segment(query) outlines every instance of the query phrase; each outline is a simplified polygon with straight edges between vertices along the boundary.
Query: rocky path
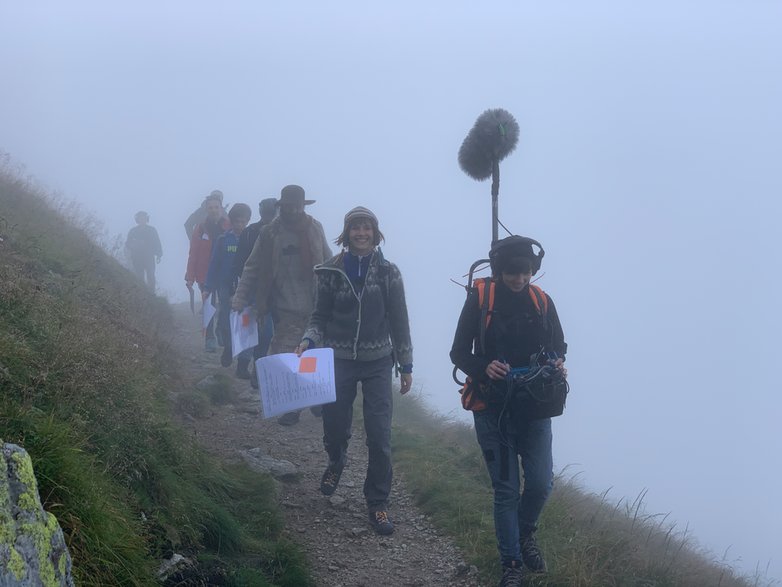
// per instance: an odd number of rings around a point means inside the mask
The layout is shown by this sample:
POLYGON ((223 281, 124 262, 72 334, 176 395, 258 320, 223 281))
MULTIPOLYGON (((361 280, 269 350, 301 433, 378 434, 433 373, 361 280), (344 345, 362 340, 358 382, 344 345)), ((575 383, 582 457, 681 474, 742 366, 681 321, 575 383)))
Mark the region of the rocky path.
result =
MULTIPOLYGON (((318 491, 320 478, 326 463, 322 445, 322 422, 305 409, 298 424, 290 427, 281 426, 273 419, 263 419, 258 394, 246 381, 235 379, 235 387, 239 392, 239 401, 225 406, 212 406, 210 415, 200 419, 183 415, 183 421, 205 448, 226 461, 252 460, 254 454, 292 463, 297 471, 293 479, 279 482, 279 497, 286 519, 286 527, 291 539, 300 544, 309 557, 317 585, 321 587, 430 586, 480 586, 475 570, 464 563, 458 549, 432 526, 425 515, 418 511, 400 473, 396 470, 389 513, 396 527, 394 534, 386 537, 377 535, 369 525, 362 490, 367 463, 364 433, 360 426, 355 427, 349 451, 349 460, 336 493, 328 499, 318 491)), ((185 304, 175 307, 177 326, 173 340, 184 360, 185 376, 194 384, 219 370, 233 377, 233 368, 220 368, 218 354, 208 354, 203 351, 198 318, 192 316, 185 304)))

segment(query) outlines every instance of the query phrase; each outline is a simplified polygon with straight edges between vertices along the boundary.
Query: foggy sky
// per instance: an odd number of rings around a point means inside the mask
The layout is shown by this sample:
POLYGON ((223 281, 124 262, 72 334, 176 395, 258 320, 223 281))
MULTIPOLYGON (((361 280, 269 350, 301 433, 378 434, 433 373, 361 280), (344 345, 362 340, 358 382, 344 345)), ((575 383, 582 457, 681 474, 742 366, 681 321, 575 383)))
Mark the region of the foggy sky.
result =
POLYGON ((85 204, 113 235, 128 232, 136 210, 147 210, 164 243, 158 284, 172 300, 185 300, 186 237, 181 223, 212 189, 222 189, 228 203, 247 202, 257 218, 257 202, 298 182, 317 203, 308 208, 333 240, 340 232, 344 212, 358 204, 373 209, 388 240, 383 251, 404 273, 415 349, 414 386, 443 414, 468 421, 460 406, 447 355, 465 292, 456 285, 473 260, 485 256, 490 240, 490 185, 470 179, 457 168, 456 152, 476 117, 487 108, 505 107, 522 127, 518 149, 501 164, 500 218, 512 231, 539 239, 547 251, 539 285, 555 299, 569 345, 568 366, 572 390, 565 416, 555 419, 555 462, 592 490, 631 500, 646 488, 649 512, 667 512, 718 556, 748 572, 771 561, 771 576, 782 578, 778 535, 782 523, 779 421, 782 403, 774 370, 782 321, 777 233, 781 211, 782 2, 671 1, 667 2, 405 2, 384 3, 138 2, 130 4, 79 2, 0 3, 0 147, 45 185, 85 204))

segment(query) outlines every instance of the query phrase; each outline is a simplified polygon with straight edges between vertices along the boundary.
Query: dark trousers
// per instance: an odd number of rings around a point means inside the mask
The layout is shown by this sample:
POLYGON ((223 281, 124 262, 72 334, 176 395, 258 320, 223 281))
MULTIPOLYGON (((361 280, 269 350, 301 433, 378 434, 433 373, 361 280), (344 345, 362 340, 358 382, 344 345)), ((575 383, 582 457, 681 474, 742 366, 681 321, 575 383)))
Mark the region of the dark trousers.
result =
POLYGON ((233 293, 233 288, 229 286, 218 286, 217 290, 218 310, 216 316, 216 327, 220 333, 220 337, 225 353, 231 356, 232 346, 231 327, 230 322, 231 300, 233 293))
POLYGON ((147 287, 154 293, 156 285, 155 274, 155 256, 132 256, 131 260, 132 262, 133 270, 136 276, 143 281, 146 281, 147 287))
POLYGON ((331 466, 340 470, 345 466, 348 443, 352 433, 353 404, 357 394, 357 384, 361 382, 364 421, 368 451, 368 466, 364 487, 364 494, 370 511, 386 509, 392 480, 391 445, 390 441, 392 412, 392 361, 390 356, 372 361, 360 361, 335 359, 336 402, 323 405, 324 446, 328 454, 331 466))

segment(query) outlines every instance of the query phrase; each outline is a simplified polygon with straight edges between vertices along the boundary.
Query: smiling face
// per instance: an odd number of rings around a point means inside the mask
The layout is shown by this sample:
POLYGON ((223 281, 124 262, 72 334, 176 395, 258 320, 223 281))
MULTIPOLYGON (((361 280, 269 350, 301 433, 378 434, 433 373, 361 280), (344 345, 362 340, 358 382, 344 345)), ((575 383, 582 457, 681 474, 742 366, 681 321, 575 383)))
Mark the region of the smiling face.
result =
POLYGON ((350 252, 356 255, 364 256, 370 253, 374 247, 375 237, 373 228, 369 219, 361 218, 352 222, 348 231, 348 241, 350 252))
POLYGON ((509 289, 515 293, 521 292, 530 282, 532 275, 531 271, 527 273, 510 273, 502 272, 502 281, 509 289))

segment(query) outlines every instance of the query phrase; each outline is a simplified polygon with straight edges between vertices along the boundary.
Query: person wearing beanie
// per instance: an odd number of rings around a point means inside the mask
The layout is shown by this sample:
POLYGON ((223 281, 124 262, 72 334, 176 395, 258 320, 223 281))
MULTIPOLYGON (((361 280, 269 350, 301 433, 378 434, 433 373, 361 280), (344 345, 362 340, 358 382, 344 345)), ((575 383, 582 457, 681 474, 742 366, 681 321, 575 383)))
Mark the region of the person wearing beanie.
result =
POLYGON ((391 447, 392 389, 392 370, 401 371, 400 394, 408 393, 412 384, 413 352, 402 277, 397 266, 385 259, 378 245, 384 240, 375 213, 360 205, 345 214, 343 230, 335 242, 344 248, 338 255, 315 267, 317 282, 316 306, 296 352, 300 355, 306 348, 327 347, 333 348, 336 392, 336 401, 323 406, 324 445, 329 461, 321 480, 320 489, 324 495, 333 495, 346 463, 348 442, 351 436, 353 406, 357 393, 357 384, 361 383, 363 410, 369 461, 364 488, 370 522, 378 534, 391 534, 395 528, 388 515, 388 500, 392 479, 391 447))
POLYGON ((184 226, 188 240, 190 240, 195 229, 198 225, 206 221, 208 214, 207 210, 209 200, 216 200, 219 202, 222 216, 226 218, 225 209, 223 206, 223 193, 219 190, 212 190, 208 196, 203 201, 197 209, 190 214, 184 224, 184 226))
MULTIPOLYGON (((204 293, 207 275, 211 258, 213 245, 222 234, 231 227, 228 218, 224 216, 221 200, 216 197, 210 196, 205 200, 207 214, 206 219, 195 227, 191 237, 185 280, 188 289, 192 290, 193 284, 197 283, 201 292, 204 293)), ((214 319, 212 319, 205 330, 205 352, 217 352, 217 341, 214 331, 214 319)))
MULTIPOLYGON (((315 202, 305 199, 305 190, 297 185, 288 185, 281 189, 279 204, 279 215, 261 228, 251 252, 245 263, 233 300, 233 310, 241 311, 253 302, 260 318, 270 313, 273 317, 274 330, 269 349, 270 354, 292 352, 300 341, 315 303, 315 282, 313 272, 313 267, 331 257, 331 251, 321 224, 305 212, 305 207, 315 202)), ((301 411, 294 411, 280 417, 277 422, 284 425, 293 425, 299 422, 301 411)), ((320 406, 310 409, 316 417, 320 415, 320 406)))
POLYGON ((542 357, 564 378, 567 374, 563 365, 567 347, 557 311, 550 296, 530 283, 532 276, 539 270, 544 253, 538 242, 515 235, 495 242, 489 254, 492 272, 491 282, 483 281, 484 288, 494 286, 494 300, 490 320, 481 337, 482 320, 486 320, 479 302, 478 287, 471 288, 460 315, 450 355, 453 364, 470 378, 474 386, 482 392, 482 404, 473 408, 476 435, 491 479, 494 492, 494 522, 503 574, 501 585, 522 585, 523 567, 533 572, 545 572, 546 564, 535 538, 538 519, 553 487, 553 467, 551 418, 534 416, 520 404, 508 400, 509 384, 506 378, 512 368, 531 367, 531 357, 542 357), (523 491, 519 491, 523 472, 523 491), (533 244, 540 249, 536 255, 533 244))
POLYGON ((147 287, 154 293, 156 288, 155 271, 155 264, 160 262, 162 255, 162 248, 159 236, 155 228, 149 225, 149 214, 144 211, 140 211, 135 214, 134 219, 137 225, 130 230, 126 239, 125 247, 130 257, 133 270, 137 277, 146 282, 147 287))

